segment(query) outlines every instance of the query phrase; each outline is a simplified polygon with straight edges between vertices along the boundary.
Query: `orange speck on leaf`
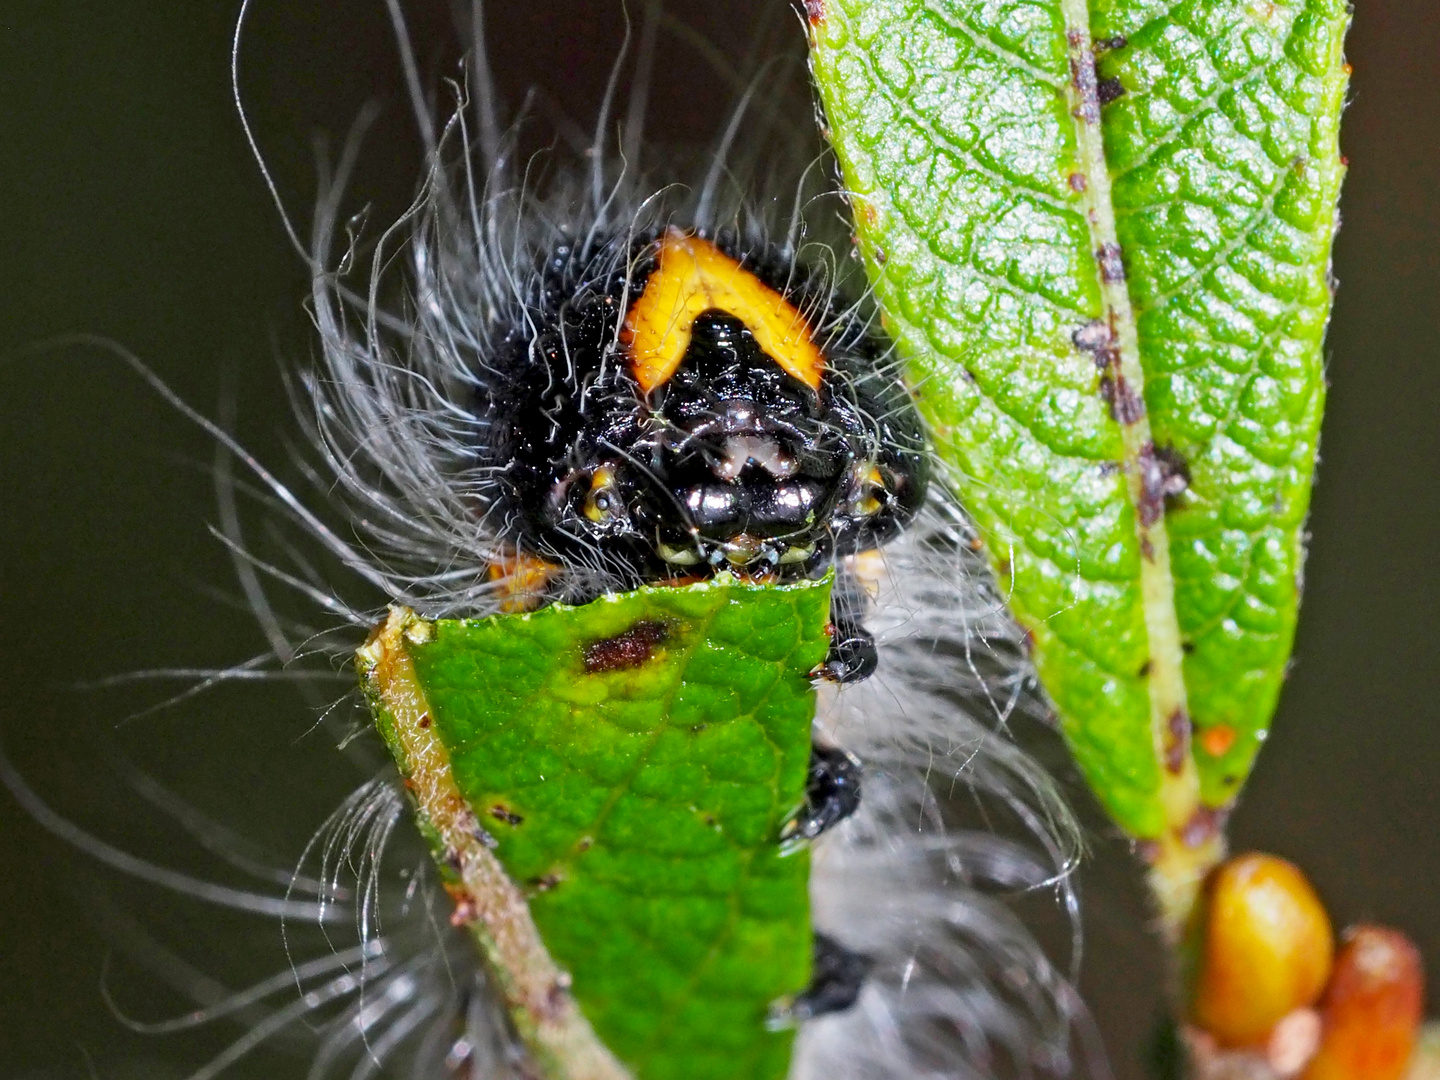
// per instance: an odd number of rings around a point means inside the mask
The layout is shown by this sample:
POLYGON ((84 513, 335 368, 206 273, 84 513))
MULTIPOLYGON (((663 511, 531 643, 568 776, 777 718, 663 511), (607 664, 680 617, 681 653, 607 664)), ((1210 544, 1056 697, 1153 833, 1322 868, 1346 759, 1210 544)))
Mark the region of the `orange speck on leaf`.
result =
POLYGON ((1212 757, 1220 757, 1227 753, 1235 744, 1237 737, 1235 730, 1230 726, 1221 724, 1206 729, 1199 735, 1199 740, 1204 751, 1212 757))

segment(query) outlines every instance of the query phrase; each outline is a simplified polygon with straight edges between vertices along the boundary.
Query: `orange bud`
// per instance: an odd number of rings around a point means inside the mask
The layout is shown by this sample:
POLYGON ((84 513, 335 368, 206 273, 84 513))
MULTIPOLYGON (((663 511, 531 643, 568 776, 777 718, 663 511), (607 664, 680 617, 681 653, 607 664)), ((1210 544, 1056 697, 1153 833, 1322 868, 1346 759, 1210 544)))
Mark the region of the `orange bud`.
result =
POLYGON ((1347 930, 1321 1010, 1323 1028, 1320 1047, 1303 1076, 1303 1080, 1400 1080, 1412 1055, 1422 1015, 1424 979, 1420 953, 1402 932, 1382 927, 1361 925, 1347 930))
POLYGON ((1267 854, 1247 854, 1230 860, 1211 874, 1202 903, 1202 941, 1192 1007, 1193 1021, 1223 1045, 1235 1047, 1259 1044, 1285 1015, 1316 1003, 1329 977, 1333 953, 1332 930, 1326 911, 1303 874, 1291 863, 1267 854))

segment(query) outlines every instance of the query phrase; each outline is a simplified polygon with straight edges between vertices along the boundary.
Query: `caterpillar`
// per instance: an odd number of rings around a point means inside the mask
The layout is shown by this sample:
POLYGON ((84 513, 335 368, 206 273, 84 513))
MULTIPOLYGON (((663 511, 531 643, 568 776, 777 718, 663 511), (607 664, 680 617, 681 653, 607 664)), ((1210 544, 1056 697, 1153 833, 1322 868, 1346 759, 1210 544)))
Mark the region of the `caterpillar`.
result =
MULTIPOLYGON (((594 141, 577 154, 523 155, 521 128, 502 123, 485 55, 477 51, 444 122, 418 93, 415 112, 426 142, 423 179, 410 212, 376 237, 354 232, 342 209, 354 146, 319 196, 306 253, 320 357, 296 394, 319 488, 333 494, 355 536, 350 539, 263 469, 256 474, 283 515, 340 566, 345 586, 316 585, 305 572, 247 560, 235 535, 243 573, 297 586, 343 624, 321 641, 345 658, 391 602, 437 619, 582 602, 651 581, 681 581, 728 568, 778 581, 836 570, 835 628, 806 809, 794 831, 816 845, 812 889, 821 977, 794 1010, 802 1025, 792 1076, 897 1077, 1073 1070, 1072 1041, 1084 1014, 1066 980, 989 888, 1060 888, 1078 847, 1073 824, 1044 771, 1008 739, 1002 727, 1027 686, 1022 645, 982 570, 947 476, 936 476, 896 361, 843 253, 849 243, 822 165, 802 161, 778 198, 747 190, 762 148, 745 142, 757 74, 726 119, 715 155, 692 176, 640 165, 640 133, 608 134, 613 97, 601 104, 594 141), (940 760, 944 771, 1011 814, 1025 841, 953 828, 928 779, 940 760)), ((360 864, 358 940, 350 951, 298 961, 325 981, 320 1007, 355 999, 323 1033, 312 1072, 338 1071, 348 1055, 421 1075, 524 1076, 486 974, 453 934, 427 940, 422 920, 448 903, 411 879, 401 926, 377 932, 386 845, 399 844, 404 801, 390 774, 362 786, 315 841, 320 918, 346 859, 360 864)), ((285 622, 264 599, 255 605, 281 656, 297 651, 285 622)))

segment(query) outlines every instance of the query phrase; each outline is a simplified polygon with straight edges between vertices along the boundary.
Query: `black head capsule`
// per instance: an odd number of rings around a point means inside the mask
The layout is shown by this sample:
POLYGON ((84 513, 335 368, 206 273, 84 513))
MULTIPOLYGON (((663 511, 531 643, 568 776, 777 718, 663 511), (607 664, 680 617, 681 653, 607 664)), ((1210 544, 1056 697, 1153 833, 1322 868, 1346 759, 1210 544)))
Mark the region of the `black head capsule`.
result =
POLYGON ((795 268, 762 251, 737 257, 709 240, 672 229, 617 255, 612 246, 547 262, 541 285, 500 362, 505 378, 484 405, 494 443, 480 451, 501 482, 488 512, 519 548, 563 566, 585 565, 632 583, 709 575, 723 569, 795 579, 821 573, 836 557, 876 546, 897 534, 917 511, 929 480, 922 430, 913 402, 863 321, 795 268))

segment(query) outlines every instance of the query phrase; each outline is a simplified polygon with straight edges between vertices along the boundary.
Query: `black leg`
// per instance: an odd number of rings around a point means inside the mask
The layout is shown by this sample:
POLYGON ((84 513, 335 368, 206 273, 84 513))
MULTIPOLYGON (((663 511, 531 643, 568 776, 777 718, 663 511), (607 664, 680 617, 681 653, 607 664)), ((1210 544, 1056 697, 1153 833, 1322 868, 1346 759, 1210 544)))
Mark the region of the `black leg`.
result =
POLYGON ((783 835, 786 840, 797 838, 813 839, 855 812, 860 802, 861 763, 856 757, 839 748, 813 746, 812 750, 804 806, 799 816, 787 825, 783 835))
POLYGON ((872 676, 878 664, 878 655, 874 637, 863 627, 862 620, 869 606, 869 596, 853 575, 838 568, 831 603, 831 621, 833 632, 828 654, 818 674, 828 680, 843 684, 861 681, 872 676))
POLYGON ((825 934, 817 932, 814 937, 814 955, 812 979, 809 988, 796 998, 790 1010, 790 1018, 799 1021, 850 1008, 859 997, 864 981, 873 965, 871 958, 850 950, 825 934))

